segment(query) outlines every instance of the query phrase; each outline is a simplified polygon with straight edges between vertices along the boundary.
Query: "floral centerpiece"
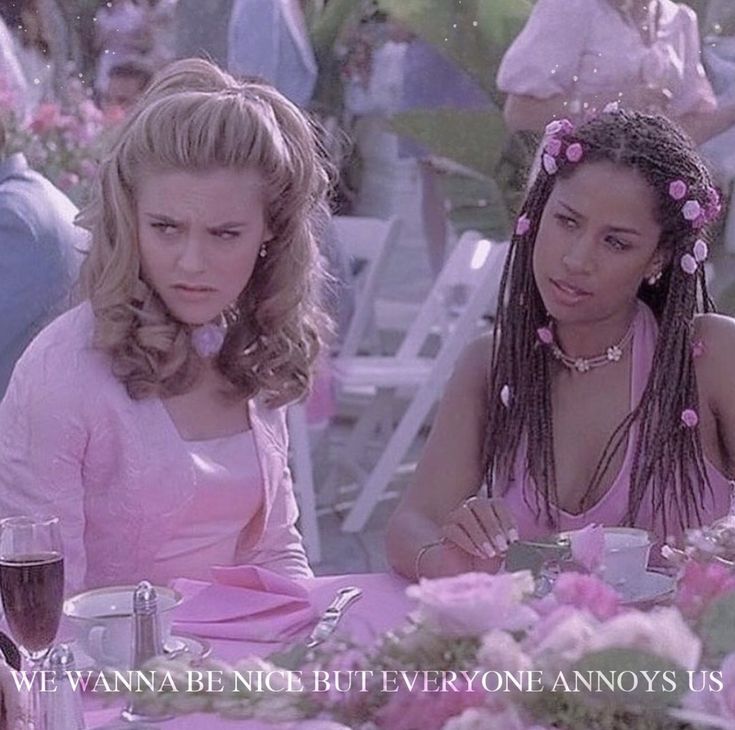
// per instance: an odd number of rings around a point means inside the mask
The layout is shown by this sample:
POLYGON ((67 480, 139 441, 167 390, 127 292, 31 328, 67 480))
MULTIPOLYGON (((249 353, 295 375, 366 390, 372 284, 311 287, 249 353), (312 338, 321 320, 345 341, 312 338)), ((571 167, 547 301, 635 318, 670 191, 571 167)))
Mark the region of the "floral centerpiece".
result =
POLYGON ((147 709, 164 713, 210 712, 232 717, 295 722, 294 727, 336 727, 395 730, 605 730, 680 730, 711 727, 735 729, 735 573, 718 559, 732 534, 723 530, 691 534, 689 547, 678 555, 680 566, 678 589, 668 603, 646 611, 626 605, 618 593, 594 574, 561 572, 548 594, 538 598, 538 583, 529 571, 497 574, 471 573, 450 578, 424 580, 406 589, 418 606, 402 627, 381 636, 370 646, 359 646, 341 637, 310 651, 299 646, 265 660, 250 656, 231 666, 215 661, 158 660, 151 668, 172 676, 171 688, 193 673, 218 673, 223 685, 212 689, 199 682, 194 691, 157 691, 136 697, 147 709))
POLYGON ((0 113, 6 133, 6 153, 23 152, 30 165, 67 194, 79 206, 86 202, 92 181, 95 176, 107 133, 119 123, 123 116, 122 110, 114 108, 104 113, 98 108, 91 97, 91 91, 83 86, 77 78, 68 81, 64 106, 54 102, 41 103, 27 118, 18 112, 19 106, 6 79, 0 75, 0 113))

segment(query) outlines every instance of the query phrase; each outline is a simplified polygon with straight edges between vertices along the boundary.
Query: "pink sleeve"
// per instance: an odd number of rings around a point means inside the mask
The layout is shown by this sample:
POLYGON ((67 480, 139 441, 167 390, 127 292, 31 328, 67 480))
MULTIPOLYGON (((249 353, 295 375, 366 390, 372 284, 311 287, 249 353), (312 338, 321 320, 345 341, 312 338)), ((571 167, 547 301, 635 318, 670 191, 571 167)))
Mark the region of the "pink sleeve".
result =
POLYGON ((65 561, 65 580, 67 593, 77 591, 83 586, 86 570, 84 496, 82 462, 86 441, 86 434, 80 414, 81 401, 76 399, 76 390, 67 377, 77 371, 71 367, 61 368, 42 348, 22 356, 16 367, 5 396, 0 406, 0 516, 26 515, 42 517, 57 515, 60 519, 65 561))
POLYGON ((592 3, 588 0, 538 0, 524 28, 507 51, 501 63, 497 77, 498 88, 503 92, 545 99, 556 95, 569 93, 574 83, 573 78, 579 71, 586 40, 585 30, 592 19, 592 3))
POLYGON ((715 95, 701 62, 701 51, 698 25, 696 13, 689 7, 682 5, 679 8, 679 17, 682 23, 683 43, 682 53, 683 63, 683 75, 681 91, 672 101, 671 108, 673 116, 678 117, 691 113, 712 111, 718 107, 715 95))

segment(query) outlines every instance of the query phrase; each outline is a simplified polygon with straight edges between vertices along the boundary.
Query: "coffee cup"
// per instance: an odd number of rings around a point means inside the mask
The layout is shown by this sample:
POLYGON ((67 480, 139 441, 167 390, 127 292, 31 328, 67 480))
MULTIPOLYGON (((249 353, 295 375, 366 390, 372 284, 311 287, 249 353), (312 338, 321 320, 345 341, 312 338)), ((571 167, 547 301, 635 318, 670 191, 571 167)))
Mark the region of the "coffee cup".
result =
MULTIPOLYGON (((81 650, 91 658, 96 668, 106 668, 128 670, 132 668, 133 638, 133 594, 136 586, 114 586, 96 589, 77 594, 67 599, 64 604, 64 613, 81 650)), ((183 600, 181 594, 170 588, 156 587, 161 638, 167 646, 170 642, 173 609, 183 600)))
POLYGON ((646 572, 652 541, 650 533, 642 529, 626 527, 605 527, 604 532, 604 549, 602 561, 602 578, 609 584, 615 587, 619 587, 637 581, 646 572))

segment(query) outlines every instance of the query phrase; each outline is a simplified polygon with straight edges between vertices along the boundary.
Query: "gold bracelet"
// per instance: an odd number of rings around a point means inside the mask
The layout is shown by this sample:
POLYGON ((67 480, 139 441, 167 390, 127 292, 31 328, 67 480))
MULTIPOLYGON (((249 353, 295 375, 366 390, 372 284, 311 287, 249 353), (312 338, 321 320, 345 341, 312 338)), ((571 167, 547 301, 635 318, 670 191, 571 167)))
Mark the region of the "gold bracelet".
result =
POLYGON ((424 545, 418 550, 415 560, 414 567, 415 579, 417 583, 421 577, 420 572, 421 562, 425 555, 431 548, 443 545, 445 541, 442 537, 442 539, 431 542, 424 545))

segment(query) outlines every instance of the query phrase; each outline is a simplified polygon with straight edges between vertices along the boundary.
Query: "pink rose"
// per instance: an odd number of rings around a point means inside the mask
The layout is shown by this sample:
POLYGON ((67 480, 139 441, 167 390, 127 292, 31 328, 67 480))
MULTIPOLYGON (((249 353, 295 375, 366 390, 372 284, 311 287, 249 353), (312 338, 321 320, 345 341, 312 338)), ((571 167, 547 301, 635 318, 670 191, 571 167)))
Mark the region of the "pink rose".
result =
POLYGON ((698 620, 714 600, 719 597, 735 590, 735 574, 726 566, 717 562, 711 562, 701 563, 693 560, 686 563, 679 582, 675 600, 675 604, 686 618, 692 620, 698 620))
POLYGON ((524 214, 518 218, 516 225, 515 233, 520 236, 525 235, 528 231, 530 227, 530 221, 528 217, 524 214))
POLYGON ((602 563, 605 545, 605 541, 604 530, 602 526, 593 523, 581 529, 574 531, 569 534, 572 557, 576 563, 591 572, 595 571, 602 563))
POLYGON ((548 154, 544 154, 542 158, 542 163, 543 167, 547 174, 552 175, 556 173, 558 169, 557 163, 554 157, 548 154))
POLYGON ((562 141, 557 137, 552 137, 546 142, 545 149, 548 154, 554 157, 558 156, 561 150, 562 141))
POLYGON ((619 596, 613 588, 596 576, 576 573, 562 573, 554 584, 552 594, 560 605, 568 605, 578 609, 588 610, 597 620, 606 620, 616 615, 620 612, 619 596))
POLYGON ((541 343, 548 345, 552 343, 554 339, 552 331, 549 327, 544 326, 537 329, 537 336, 541 343))
POLYGON ((681 420, 685 427, 690 428, 694 428, 698 425, 699 421, 698 415, 696 411, 692 409, 685 409, 681 415, 681 420))
POLYGON ((691 254, 687 253, 682 256, 680 262, 681 267, 684 272, 690 275, 692 275, 696 272, 698 265, 696 260, 691 254))
POLYGON ((708 246, 706 242, 701 239, 697 239, 694 245, 693 250, 693 254, 696 261, 700 263, 706 260, 708 256, 708 246))
POLYGON ((695 221, 703 212, 700 204, 697 200, 691 199, 685 203, 682 209, 682 213, 685 219, 689 221, 695 221))
POLYGON ((418 601, 420 618, 430 627, 446 636, 480 636, 493 629, 513 631, 525 630, 535 622, 538 614, 523 602, 534 591, 534 582, 530 571, 521 571, 514 573, 504 573, 493 575, 485 573, 468 573, 456 576, 431 580, 423 579, 416 585, 408 586, 406 595, 418 601))
POLYGON ((37 134, 44 134, 61 126, 64 118, 58 105, 53 103, 44 103, 39 105, 29 125, 31 130, 37 134))

